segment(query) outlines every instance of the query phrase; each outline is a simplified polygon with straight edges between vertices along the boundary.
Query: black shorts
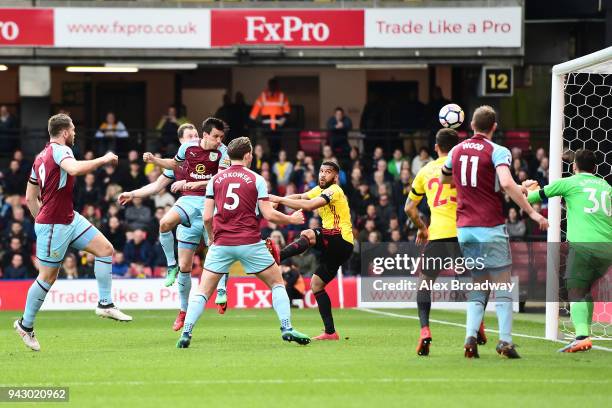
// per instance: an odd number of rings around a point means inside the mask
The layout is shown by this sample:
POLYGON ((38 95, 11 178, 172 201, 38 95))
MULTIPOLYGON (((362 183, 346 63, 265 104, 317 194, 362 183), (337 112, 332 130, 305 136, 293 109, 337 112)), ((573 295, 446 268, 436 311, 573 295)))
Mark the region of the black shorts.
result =
POLYGON ((316 240, 315 248, 322 252, 322 260, 321 258, 322 268, 314 273, 321 278, 327 284, 335 278, 339 267, 343 264, 348 261, 353 251, 353 244, 343 239, 341 234, 324 234, 320 228, 314 229, 316 240))
POLYGON ((441 271, 444 270, 444 263, 448 263, 448 259, 453 259, 453 265, 455 263, 454 259, 459 258, 462 256, 461 250, 456 236, 451 238, 446 238, 428 241, 423 254, 423 264, 421 270, 422 273, 429 278, 436 279, 441 271))

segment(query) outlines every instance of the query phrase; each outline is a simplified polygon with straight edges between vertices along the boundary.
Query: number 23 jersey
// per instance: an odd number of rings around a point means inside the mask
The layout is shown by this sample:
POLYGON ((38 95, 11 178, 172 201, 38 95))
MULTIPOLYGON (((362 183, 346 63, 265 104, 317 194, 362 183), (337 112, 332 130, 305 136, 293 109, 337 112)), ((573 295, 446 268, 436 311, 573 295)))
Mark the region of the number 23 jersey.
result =
POLYGON ((447 157, 441 157, 429 163, 419 170, 413 182, 409 197, 410 201, 420 202, 425 195, 431 212, 431 221, 428 229, 429 233, 429 240, 433 240, 456 237, 457 235, 456 225, 457 195, 456 189, 441 183, 441 169, 447 157))

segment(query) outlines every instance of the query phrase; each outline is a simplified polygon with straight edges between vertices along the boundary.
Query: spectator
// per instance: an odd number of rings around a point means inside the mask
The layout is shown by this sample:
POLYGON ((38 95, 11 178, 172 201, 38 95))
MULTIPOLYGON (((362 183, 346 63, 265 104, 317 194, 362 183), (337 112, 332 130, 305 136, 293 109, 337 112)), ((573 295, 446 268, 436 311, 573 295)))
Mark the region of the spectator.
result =
POLYGON ((371 231, 370 233, 369 231, 367 242, 371 244, 376 244, 381 242, 381 237, 380 232, 376 231, 371 231))
POLYGON ((143 186, 148 183, 148 182, 142 171, 140 163, 137 161, 131 161, 129 165, 129 171, 127 175, 123 177, 121 185, 124 191, 132 191, 137 189, 143 186))
POLYGON ((394 177, 388 172, 388 168, 387 161, 384 159, 379 159, 376 163, 376 167, 375 171, 383 173, 385 182, 390 182, 394 181, 394 177))
MULTIPOLYGON (((225 121, 226 123, 231 124, 232 120, 232 102, 231 97, 228 93, 224 93, 222 97, 222 104, 216 111, 214 116, 225 121)), ((175 133, 175 140, 176 138, 176 131, 175 133)))
POLYGON ((17 253, 13 254, 9 265, 4 268, 4 279, 25 279, 34 275, 30 274, 28 269, 25 265, 23 255, 17 253))
POLYGON ((20 240, 24 248, 30 248, 31 241, 32 237, 23 229, 23 223, 16 221, 10 222, 10 229, 6 235, 3 240, 3 244, 7 247, 12 238, 16 238, 20 240))
POLYGON ((281 133, 279 132, 285 125, 291 110, 289 100, 281 90, 277 79, 273 78, 268 81, 268 88, 262 92, 255 102, 250 113, 250 118, 254 121, 260 118, 260 124, 265 130, 271 153, 281 150, 281 133))
POLYGON ((14 116, 10 114, 6 105, 0 105, 0 149, 5 152, 12 151, 15 147, 17 140, 17 134, 18 136, 17 128, 18 124, 14 116))
POLYGON ((361 242, 366 242, 368 239, 369 234, 374 231, 376 231, 376 224, 374 219, 366 219, 364 226, 364 227, 360 232, 358 236, 358 240, 361 242))
POLYGON ((27 174, 25 175, 29 175, 32 165, 29 161, 25 160, 22 150, 18 149, 16 149, 13 153, 13 160, 16 160, 19 164, 21 172, 23 172, 27 174))
POLYGON ((88 252, 80 251, 81 261, 81 265, 79 269, 80 271, 79 278, 86 279, 95 279, 95 256, 88 252))
POLYGON ((287 161, 287 155, 285 150, 280 150, 278 154, 279 160, 273 165, 272 170, 276 177, 276 182, 278 186, 284 187, 288 184, 291 179, 292 174, 293 170, 293 164, 287 161))
POLYGON ((130 266, 132 276, 139 277, 151 276, 152 273, 151 268, 153 265, 153 249, 151 243, 146 240, 146 232, 142 229, 135 229, 132 234, 132 238, 126 244, 124 250, 125 260, 130 266))
POLYGON ((116 216, 111 216, 108 221, 108 224, 103 226, 102 231, 105 236, 111 243, 115 249, 119 250, 124 248, 126 241, 126 237, 125 232, 122 225, 119 220, 116 216))
POLYGON ((370 193, 370 187, 366 182, 362 181, 359 185, 357 194, 352 197, 350 202, 354 205, 353 209, 361 216, 366 214, 366 208, 371 204, 375 203, 375 199, 370 193))
POLYGON ((542 157, 540 161, 540 164, 537 170, 536 180, 539 182, 540 186, 544 186, 548 184, 549 172, 549 161, 548 157, 542 157))
POLYGON ((108 151, 115 151, 117 148, 117 139, 119 138, 126 139, 129 135, 125 126, 121 121, 117 121, 114 112, 107 112, 106 119, 101 125, 95 135, 98 140, 98 155, 101 156, 108 151))
POLYGON ((399 210, 403 213, 403 208, 409 193, 411 189, 413 179, 410 170, 407 168, 403 168, 400 172, 399 180, 398 180, 393 183, 392 190, 393 202, 397 204, 399 210))
MULTIPOLYGON (((526 227, 527 235, 536 240, 544 240, 546 237, 546 231, 539 228, 539 225, 529 218, 525 221, 526 227)), ((545 216, 548 214, 542 212, 541 203, 535 203, 531 205, 534 209, 534 210, 541 214, 545 216)))
POLYGON ((116 167, 112 165, 106 165, 99 171, 97 179, 99 180, 100 184, 101 191, 105 192, 108 186, 112 184, 120 184, 121 179, 122 179, 121 175, 117 173, 116 167))
POLYGON ((376 208, 376 213, 380 218, 380 226, 382 230, 386 230, 388 228, 391 218, 397 217, 397 211, 395 207, 390 203, 389 194, 381 194, 378 201, 378 205, 376 208))
POLYGON ((270 239, 272 239, 279 248, 284 248, 286 245, 286 241, 284 236, 282 232, 278 230, 275 230, 270 233, 270 239))
POLYGON ((77 184, 77 188, 75 200, 75 209, 79 212, 83 210, 86 205, 99 205, 102 199, 102 194, 100 188, 96 184, 96 178, 93 173, 89 173, 84 176, 83 185, 77 184))
POLYGON ((299 255, 292 258, 293 261, 297 267, 303 277, 311 277, 317 270, 319 266, 316 255, 311 251, 306 251, 299 255))
POLYGON ((402 166, 402 163, 407 160, 404 158, 402 150, 398 148, 394 150, 393 155, 393 159, 388 162, 387 169, 388 173, 396 180, 399 179, 402 166))
POLYGON ((63 261, 62 266, 60 272, 60 277, 64 279, 78 279, 79 275, 77 266, 76 257, 73 253, 68 253, 63 261))
POLYGON ((161 143, 162 147, 168 156, 173 155, 178 148, 177 137, 177 132, 180 125, 188 122, 186 117, 177 118, 177 110, 175 106, 170 105, 165 115, 161 117, 156 128, 160 133, 161 143))
POLYGON ((150 220, 152 215, 150 208, 143 206, 143 202, 142 198, 136 197, 131 201, 133 205, 128 207, 125 211, 125 217, 127 224, 128 228, 133 230, 140 229, 146 231, 150 220))
POLYGON ((14 159, 10 161, 9 168, 1 174, 2 178, 3 178, 4 188, 7 195, 17 195, 24 196, 28 178, 29 178, 29 173, 22 170, 19 162, 14 159))
POLYGON ((2 258, 2 263, 3 269, 12 264, 13 255, 17 254, 21 255, 23 259, 23 263, 29 271, 34 269, 31 259, 30 251, 26 248, 24 248, 20 239, 14 236, 9 242, 9 247, 2 258))
POLYGON ((85 218, 87 220, 95 227, 98 229, 102 228, 101 227, 101 218, 100 209, 93 205, 89 204, 84 207, 82 214, 85 218))
POLYGON ((112 274, 113 278, 123 278, 128 277, 129 268, 129 264, 126 262, 125 258, 124 253, 120 251, 116 251, 113 258, 112 269, 112 274))
POLYGON ((305 170, 304 163, 306 156, 304 150, 298 150, 296 154, 296 158, 295 163, 293 169, 293 173, 292 180, 296 185, 297 187, 301 187, 304 182, 304 172, 305 170))
POLYGON ((23 228, 24 234, 30 237, 35 237, 34 227, 32 221, 28 218, 26 218, 24 207, 20 205, 16 205, 12 207, 12 214, 11 223, 16 222, 21 224, 23 228))
POLYGON ((327 129, 330 135, 332 149, 337 154, 343 156, 349 151, 348 137, 348 133, 352 128, 352 121, 345 113, 342 107, 336 107, 333 116, 328 119, 327 124, 327 129))
POLYGON ((261 174, 261 170, 264 162, 266 161, 263 148, 260 144, 256 144, 253 149, 253 159, 251 165, 251 170, 255 171, 256 173, 261 174))
POLYGON ((416 175, 421 168, 433 160, 427 147, 421 147, 417 156, 415 156, 412 162, 411 171, 412 174, 416 175))
POLYGON ((389 193, 392 191, 391 184, 385 180, 385 172, 381 171, 375 171, 373 178, 373 183, 370 187, 370 192, 378 198, 379 192, 379 187, 384 186, 385 192, 389 193))
POLYGON ((389 241, 392 242, 400 243, 400 242, 404 241, 404 239, 402 235, 401 230, 392 230, 390 236, 389 241))
POLYGON ((523 220, 519 219, 517 209, 511 206, 508 213, 508 219, 506 223, 508 234, 510 238, 521 238, 525 236, 526 232, 526 226, 523 220))
POLYGON ((378 162, 379 160, 384 159, 384 151, 382 147, 378 146, 377 145, 374 149, 369 168, 370 168, 372 173, 377 170, 378 162))

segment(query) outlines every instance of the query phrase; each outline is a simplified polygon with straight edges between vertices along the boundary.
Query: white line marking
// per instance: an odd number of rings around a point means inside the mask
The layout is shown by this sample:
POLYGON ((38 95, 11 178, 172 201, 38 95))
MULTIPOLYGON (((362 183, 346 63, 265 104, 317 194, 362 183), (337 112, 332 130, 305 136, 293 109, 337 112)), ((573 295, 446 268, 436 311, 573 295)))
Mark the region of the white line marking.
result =
MULTIPOLYGON (((420 319, 416 316, 405 315, 394 313, 365 308, 356 308, 354 309, 370 313, 393 317, 415 320, 419 320, 420 319)), ((451 322, 440 320, 430 319, 430 322, 451 326, 464 328, 467 327, 463 324, 451 322)), ((543 340, 550 341, 544 337, 522 334, 518 333, 512 333, 512 336, 539 340, 543 340)), ((612 348, 608 348, 600 346, 593 345, 593 349, 610 352, 612 352, 612 348)), ((499 333, 499 331, 497 330, 487 328, 486 332, 499 333)), ((562 340, 554 340, 555 342, 562 343, 567 343, 562 340)))
POLYGON ((447 377, 423 378, 327 378, 271 379, 197 379, 175 380, 129 381, 95 381, 77 382, 63 381, 59 383, 44 383, 0 384, 0 387, 45 387, 60 386, 64 387, 81 386, 94 386, 107 385, 111 386, 124 385, 131 386, 154 385, 218 385, 277 384, 342 383, 355 383, 359 384, 378 383, 479 383, 501 384, 516 383, 569 384, 612 384, 612 379, 594 379, 590 380, 567 378, 548 379, 544 378, 467 378, 447 377))

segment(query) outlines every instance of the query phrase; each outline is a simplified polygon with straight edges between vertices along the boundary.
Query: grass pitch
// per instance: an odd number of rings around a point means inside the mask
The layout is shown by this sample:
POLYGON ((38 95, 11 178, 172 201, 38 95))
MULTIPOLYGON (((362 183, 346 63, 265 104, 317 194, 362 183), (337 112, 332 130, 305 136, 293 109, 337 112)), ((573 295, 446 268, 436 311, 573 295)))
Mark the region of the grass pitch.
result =
MULTIPOLYGON (((70 405, 81 407, 244 407, 377 407, 503 406, 540 407, 612 406, 612 353, 598 350, 576 354, 555 353, 561 344, 538 339, 515 337, 522 360, 503 360, 494 351, 498 335, 489 332, 489 343, 480 349, 481 359, 466 361, 463 356, 464 328, 432 323, 433 342, 430 357, 416 357, 415 347, 419 331, 418 321, 394 315, 415 316, 416 310, 386 310, 384 315, 355 310, 334 310, 336 325, 343 340, 299 346, 281 341, 276 316, 272 310, 229 310, 223 317, 210 308, 198 323, 190 349, 175 349, 179 335, 170 329, 175 316, 174 311, 135 311, 132 323, 121 323, 97 318, 93 312, 41 312, 35 328, 43 351, 37 353, 27 350, 12 328, 12 322, 20 313, 0 312, 0 386, 70 386, 70 405)), ((322 325, 317 310, 294 310, 293 321, 295 328, 311 335, 318 334, 322 325)), ((543 335, 543 323, 532 315, 515 315, 514 332, 534 336, 543 335)), ((464 324, 464 313, 433 311, 431 318, 459 324, 464 324)), ((496 329, 495 314, 487 314, 488 328, 496 329)))

